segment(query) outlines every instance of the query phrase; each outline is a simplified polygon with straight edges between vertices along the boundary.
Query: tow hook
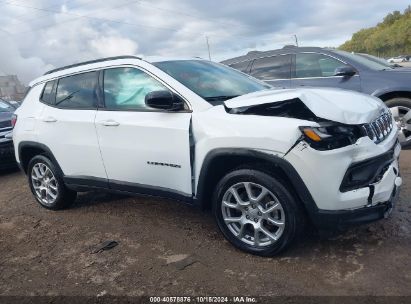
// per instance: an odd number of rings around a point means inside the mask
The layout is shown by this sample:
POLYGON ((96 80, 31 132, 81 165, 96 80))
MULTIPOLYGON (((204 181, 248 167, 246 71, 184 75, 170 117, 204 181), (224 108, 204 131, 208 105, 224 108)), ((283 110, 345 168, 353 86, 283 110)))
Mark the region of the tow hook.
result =
POLYGON ((385 210, 384 217, 385 219, 389 217, 391 215, 393 208, 393 204, 390 202, 388 206, 386 212, 385 210))

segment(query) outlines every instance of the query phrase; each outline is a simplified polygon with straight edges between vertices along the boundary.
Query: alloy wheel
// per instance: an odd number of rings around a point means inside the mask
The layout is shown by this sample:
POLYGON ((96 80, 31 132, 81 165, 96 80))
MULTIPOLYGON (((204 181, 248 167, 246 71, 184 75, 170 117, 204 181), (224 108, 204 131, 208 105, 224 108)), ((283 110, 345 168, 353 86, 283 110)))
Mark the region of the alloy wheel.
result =
POLYGON ((284 231, 285 225, 285 214, 282 205, 276 196, 265 187, 256 183, 246 182, 241 182, 230 187, 224 194, 221 206, 223 219, 228 228, 236 238, 249 245, 263 247, 271 245, 279 240, 284 231))
POLYGON ((58 196, 58 192, 59 190, 57 181, 52 171, 46 164, 42 163, 37 163, 32 167, 31 178, 32 184, 35 194, 40 201, 45 205, 51 206, 56 200, 58 196))

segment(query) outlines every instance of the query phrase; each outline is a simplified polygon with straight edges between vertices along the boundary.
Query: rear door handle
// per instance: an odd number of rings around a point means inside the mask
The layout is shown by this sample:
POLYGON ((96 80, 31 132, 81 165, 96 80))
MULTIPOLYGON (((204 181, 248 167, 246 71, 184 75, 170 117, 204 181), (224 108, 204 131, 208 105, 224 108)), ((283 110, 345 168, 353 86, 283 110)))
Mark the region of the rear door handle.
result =
POLYGON ((105 120, 107 121, 103 121, 102 124, 104 126, 118 126, 121 124, 116 121, 112 120, 105 120))
POLYGON ((47 123, 53 122, 57 122, 57 119, 53 117, 49 117, 51 116, 45 118, 44 117, 43 122, 49 122, 47 123))

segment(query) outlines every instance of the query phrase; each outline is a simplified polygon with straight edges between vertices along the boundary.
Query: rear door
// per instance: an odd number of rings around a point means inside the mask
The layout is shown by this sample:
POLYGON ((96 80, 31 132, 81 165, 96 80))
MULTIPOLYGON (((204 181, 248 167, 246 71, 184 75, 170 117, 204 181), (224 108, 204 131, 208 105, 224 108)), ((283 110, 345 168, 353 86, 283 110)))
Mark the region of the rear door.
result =
POLYGON ((273 86, 280 87, 289 88, 291 84, 291 66, 292 68, 291 60, 292 56, 289 54, 281 54, 283 55, 278 55, 260 58, 254 60, 251 68, 250 75, 256 78, 268 83, 273 86))
POLYGON ((336 68, 349 65, 338 59, 325 54, 317 53, 296 53, 295 62, 291 83, 292 87, 302 87, 306 86, 313 87, 332 87, 352 90, 361 91, 361 87, 360 76, 357 74, 349 77, 345 76, 334 76, 336 68))
POLYGON ((96 125, 101 151, 111 188, 125 191, 151 194, 174 193, 179 197, 192 198, 189 131, 191 116, 189 109, 178 112, 171 112, 153 109, 145 106, 145 96, 152 91, 170 90, 165 84, 147 72, 135 67, 117 67, 104 70, 104 78, 101 83, 104 93, 104 106, 97 112, 96 125))
POLYGON ((47 146, 52 152, 59 164, 65 176, 79 179, 90 178, 89 177, 107 179, 100 153, 94 122, 97 111, 98 83, 98 72, 87 72, 66 77, 46 83, 41 96, 41 101, 46 105, 43 110, 37 125, 38 129, 38 134, 41 134, 39 141, 47 146))

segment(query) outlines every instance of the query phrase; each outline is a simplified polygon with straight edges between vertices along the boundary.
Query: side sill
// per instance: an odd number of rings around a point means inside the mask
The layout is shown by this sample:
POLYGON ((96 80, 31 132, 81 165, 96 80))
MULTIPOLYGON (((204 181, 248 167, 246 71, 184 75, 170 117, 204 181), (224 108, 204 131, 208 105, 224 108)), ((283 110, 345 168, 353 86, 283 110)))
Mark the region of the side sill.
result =
POLYGON ((102 190, 110 192, 121 193, 131 195, 139 195, 165 198, 184 202, 190 204, 194 204, 193 197, 180 192, 165 188, 139 184, 135 183, 125 182, 100 178, 84 176, 65 176, 63 179, 67 187, 72 190, 82 192, 80 191, 102 190))

